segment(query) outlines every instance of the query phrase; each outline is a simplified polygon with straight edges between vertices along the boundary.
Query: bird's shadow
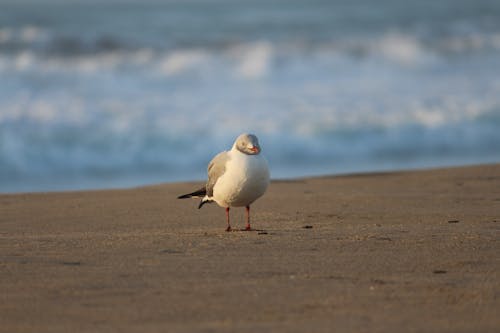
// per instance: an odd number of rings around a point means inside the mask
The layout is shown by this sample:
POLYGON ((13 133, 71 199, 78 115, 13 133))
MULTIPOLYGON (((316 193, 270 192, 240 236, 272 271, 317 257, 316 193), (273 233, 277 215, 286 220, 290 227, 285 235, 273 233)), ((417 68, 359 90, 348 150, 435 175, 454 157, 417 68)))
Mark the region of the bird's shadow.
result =
POLYGON ((262 229, 253 229, 240 228, 242 229, 237 229, 225 230, 228 232, 258 232, 260 234, 267 234, 268 232, 266 230, 262 229))

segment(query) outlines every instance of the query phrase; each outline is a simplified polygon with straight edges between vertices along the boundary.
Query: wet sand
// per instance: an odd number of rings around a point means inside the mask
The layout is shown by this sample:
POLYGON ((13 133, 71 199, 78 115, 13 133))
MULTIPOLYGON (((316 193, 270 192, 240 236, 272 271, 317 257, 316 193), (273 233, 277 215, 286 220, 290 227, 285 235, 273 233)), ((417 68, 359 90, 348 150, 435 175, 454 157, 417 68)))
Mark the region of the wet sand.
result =
MULTIPOLYGON (((495 165, 393 173, 366 174, 273 182, 267 194, 252 206, 254 232, 225 232, 225 212, 214 204, 197 209, 197 200, 177 200, 176 196, 194 189, 202 183, 169 184, 126 190, 0 195, 0 332, 361 332, 498 332, 500 323, 500 164, 495 165)), ((233 227, 244 228, 244 209, 232 209, 233 227)))

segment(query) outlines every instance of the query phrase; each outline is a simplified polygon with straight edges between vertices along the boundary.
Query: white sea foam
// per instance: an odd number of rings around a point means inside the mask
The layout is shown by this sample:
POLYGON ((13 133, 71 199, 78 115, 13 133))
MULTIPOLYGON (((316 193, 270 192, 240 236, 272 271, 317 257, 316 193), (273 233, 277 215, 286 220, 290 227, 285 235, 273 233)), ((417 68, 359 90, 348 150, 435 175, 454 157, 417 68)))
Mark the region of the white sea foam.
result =
POLYGON ((239 63, 237 67, 237 73, 243 77, 249 79, 256 79, 265 76, 268 72, 271 65, 273 50, 271 43, 267 42, 255 42, 257 43, 248 44, 237 47, 231 50, 231 54, 236 58, 239 63))
POLYGON ((12 33, 11 29, 7 28, 0 28, 0 43, 4 43, 10 41, 12 37, 12 33))
POLYGON ((44 30, 34 26, 27 26, 25 27, 24 27, 20 30, 19 35, 20 39, 24 42, 30 43, 35 41, 45 36, 44 30))
POLYGON ((150 63, 153 60, 154 56, 154 50, 150 48, 142 48, 137 51, 132 53, 131 56, 131 61, 133 64, 140 65, 146 65, 150 63))
POLYGON ((17 70, 21 71, 25 71, 31 68, 35 60, 34 57, 33 53, 29 51, 25 51, 16 56, 14 65, 17 70))
POLYGON ((500 49, 500 33, 480 34, 477 33, 473 34, 469 34, 462 36, 452 36, 444 39, 439 42, 442 48, 448 51, 452 51, 457 53, 462 52, 475 51, 487 49, 491 48, 496 50, 500 49))
POLYGON ((414 65, 420 63, 420 62, 429 60, 431 56, 430 50, 424 48, 421 44, 415 37, 392 32, 385 35, 379 40, 375 42, 375 49, 383 56, 389 60, 404 65, 414 65))
POLYGON ((33 25, 25 25, 27 26, 15 27, 0 27, 0 44, 5 44, 11 42, 17 43, 21 43, 26 45, 38 43, 43 43, 47 42, 50 38, 50 34, 44 29, 33 25))
POLYGON ((198 50, 185 50, 183 51, 175 51, 167 55, 164 59, 160 61, 159 67, 162 72, 167 75, 173 75, 181 73, 185 71, 193 68, 200 65, 208 58, 206 53, 202 51, 198 50))

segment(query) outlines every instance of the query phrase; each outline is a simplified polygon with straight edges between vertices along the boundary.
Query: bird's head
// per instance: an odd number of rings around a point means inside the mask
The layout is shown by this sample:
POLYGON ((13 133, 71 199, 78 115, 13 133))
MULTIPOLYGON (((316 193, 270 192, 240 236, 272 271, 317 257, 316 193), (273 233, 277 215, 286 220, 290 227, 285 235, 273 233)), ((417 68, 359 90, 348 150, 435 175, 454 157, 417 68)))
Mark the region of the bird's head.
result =
POLYGON ((260 153, 261 149, 258 140, 256 136, 252 134, 248 134, 244 133, 246 134, 241 134, 236 140, 233 146, 233 149, 236 149, 241 152, 248 155, 256 155, 260 153))

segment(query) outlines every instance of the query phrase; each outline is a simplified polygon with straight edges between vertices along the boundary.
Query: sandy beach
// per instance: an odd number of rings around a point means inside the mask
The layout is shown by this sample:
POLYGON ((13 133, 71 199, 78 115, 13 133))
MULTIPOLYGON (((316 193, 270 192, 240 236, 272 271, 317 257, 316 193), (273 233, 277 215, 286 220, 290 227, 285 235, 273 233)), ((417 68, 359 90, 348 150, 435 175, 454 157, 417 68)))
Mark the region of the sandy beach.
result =
MULTIPOLYGON (((194 189, 202 183, 165 184, 133 189, 77 192, 0 195, 0 332, 386 332, 499 332, 500 322, 500 164, 492 165, 417 171, 352 175, 273 182, 267 194, 253 205, 253 232, 225 232, 225 212, 214 204, 198 210, 196 200, 177 200, 176 196, 194 189)), ((243 228, 244 209, 232 209, 232 227, 243 228)))

